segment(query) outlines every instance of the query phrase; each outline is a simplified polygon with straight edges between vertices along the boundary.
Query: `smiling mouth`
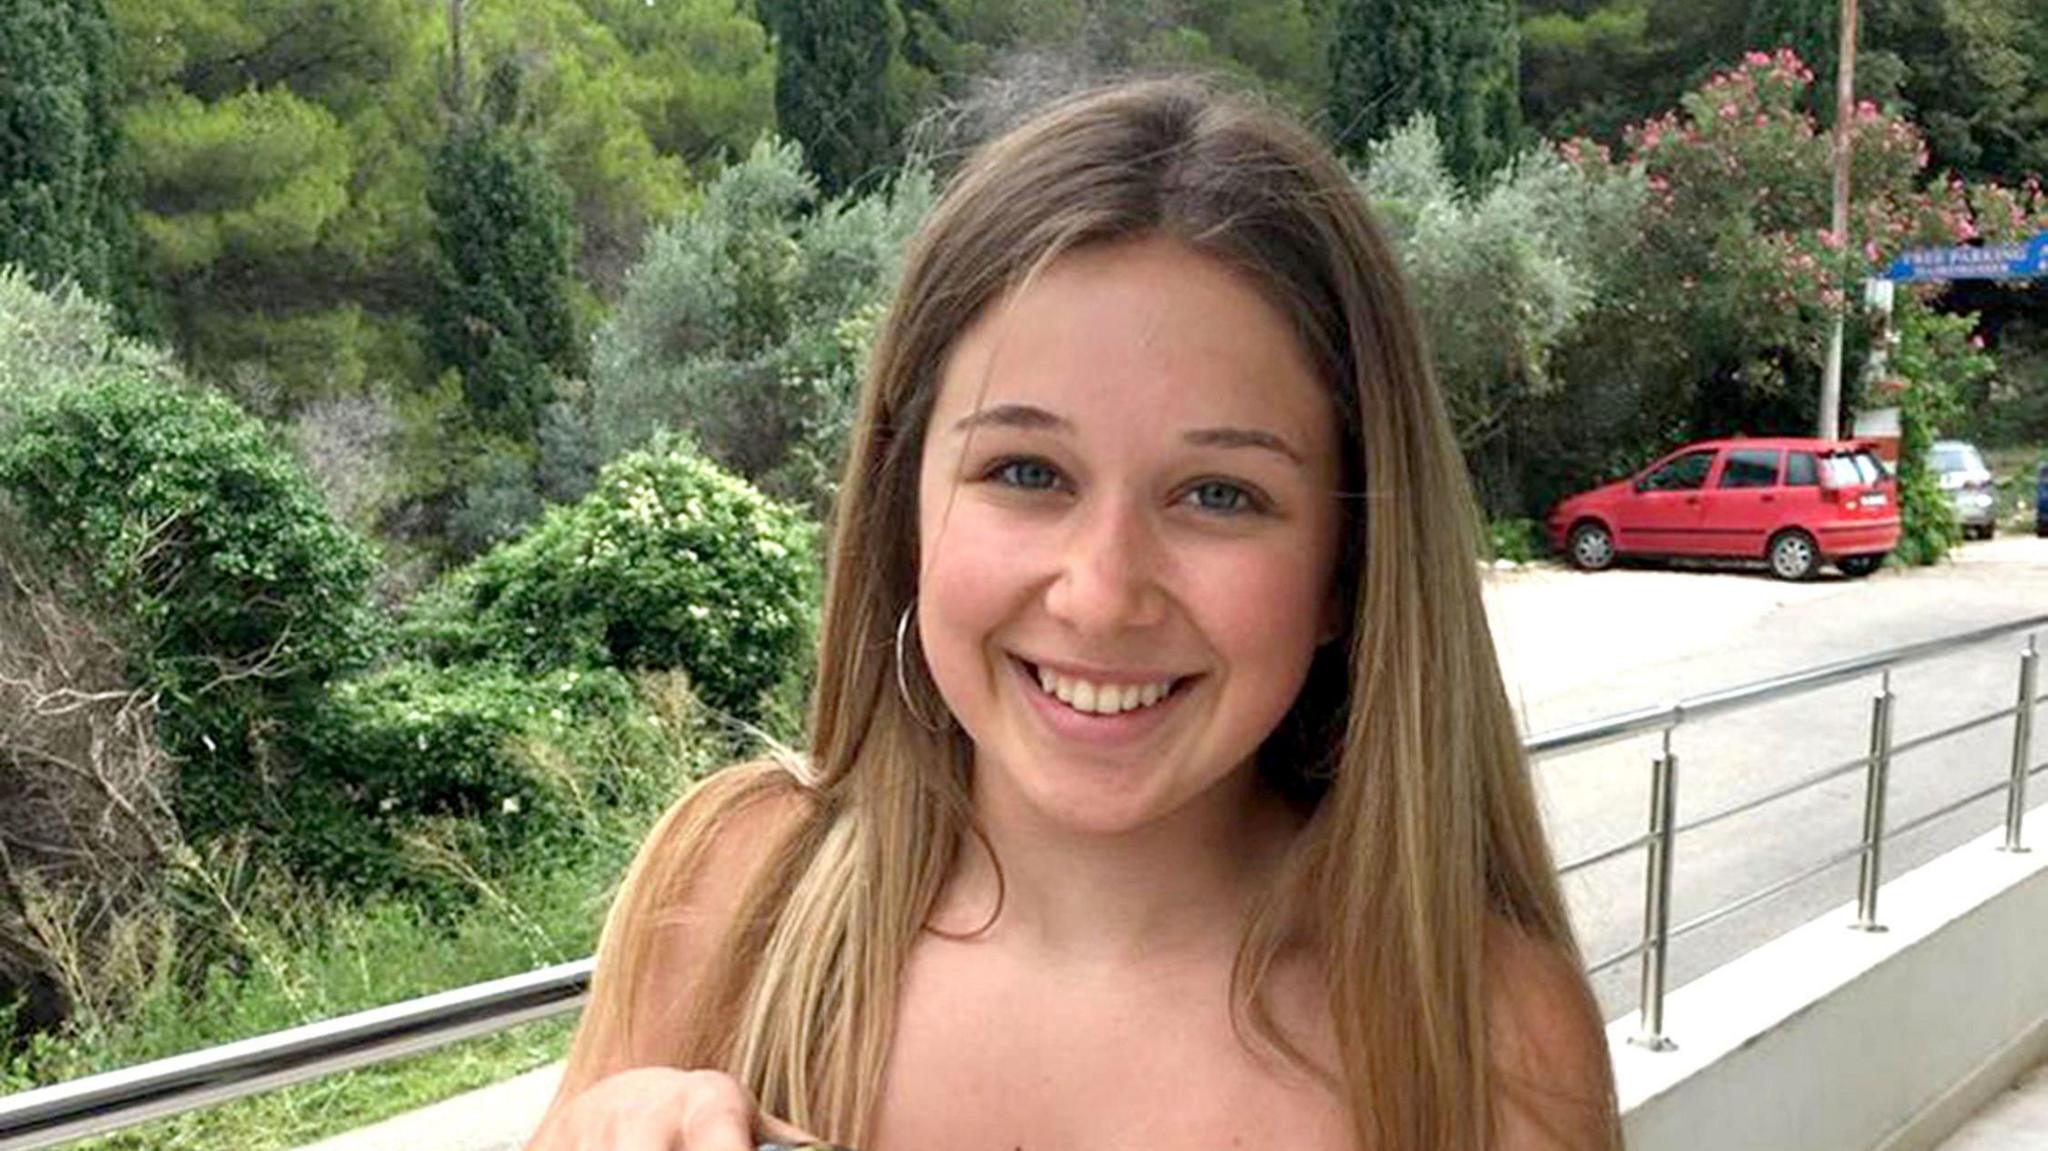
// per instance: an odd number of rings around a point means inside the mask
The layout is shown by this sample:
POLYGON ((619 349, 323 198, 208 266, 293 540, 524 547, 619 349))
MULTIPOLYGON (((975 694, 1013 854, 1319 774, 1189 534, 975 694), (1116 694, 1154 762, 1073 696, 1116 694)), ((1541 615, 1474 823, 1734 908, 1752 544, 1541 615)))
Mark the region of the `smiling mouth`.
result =
POLYGON ((1170 698, 1180 689, 1197 677, 1171 677, 1147 683, 1103 683, 1060 673, 1022 659, 1016 659, 1029 678, 1036 683, 1042 693, 1072 710, 1090 715, 1111 716, 1149 709, 1170 698))

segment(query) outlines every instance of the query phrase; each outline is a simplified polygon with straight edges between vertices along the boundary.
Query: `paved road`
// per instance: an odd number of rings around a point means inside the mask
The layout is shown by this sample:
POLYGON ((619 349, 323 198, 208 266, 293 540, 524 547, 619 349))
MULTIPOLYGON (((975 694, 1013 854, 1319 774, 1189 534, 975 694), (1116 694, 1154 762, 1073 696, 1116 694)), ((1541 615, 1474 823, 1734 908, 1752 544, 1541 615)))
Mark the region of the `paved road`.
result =
MULTIPOLYGON (((1792 586, 1758 572, 1638 569, 1589 574, 1543 568, 1495 574, 1487 594, 1504 670, 1527 729, 1534 732, 2048 611, 2048 539, 2005 537, 1964 547, 1953 561, 1933 569, 1882 572, 1861 582, 1828 575, 1792 586)), ((1682 728, 1675 743, 1680 762, 1680 824, 1865 753, 1875 677, 1682 728)), ((1678 839, 1673 922, 1680 924, 1800 871, 1859 843, 1864 797, 1860 771, 1678 839)), ((1560 859, 1572 859, 1641 833, 1648 810, 1648 769, 1656 743, 1647 738, 1539 763, 1536 780, 1560 859)), ((2020 637, 1901 670, 1893 679, 1897 741, 2014 704, 2020 637)), ((1894 827, 2002 778, 2009 768, 2013 725, 2009 720, 1900 756, 1893 767, 1886 822, 1894 827)), ((1854 896, 1857 864, 1852 860, 1675 943, 1669 982, 1674 987, 1854 896)), ((1572 876, 1566 885, 1588 958, 1611 956, 1640 940, 1644 874, 1638 854, 1572 876)), ((1886 846, 1885 871, 1894 875, 2000 823, 2003 796, 1985 799, 1886 846)), ((1636 1005, 1638 967, 1629 962, 1594 981, 1610 1019, 1636 1005)), ((2048 709, 2043 709, 2033 760, 2048 759, 2048 709)), ((2036 776, 2031 806, 2048 798, 2048 777, 2036 776)))

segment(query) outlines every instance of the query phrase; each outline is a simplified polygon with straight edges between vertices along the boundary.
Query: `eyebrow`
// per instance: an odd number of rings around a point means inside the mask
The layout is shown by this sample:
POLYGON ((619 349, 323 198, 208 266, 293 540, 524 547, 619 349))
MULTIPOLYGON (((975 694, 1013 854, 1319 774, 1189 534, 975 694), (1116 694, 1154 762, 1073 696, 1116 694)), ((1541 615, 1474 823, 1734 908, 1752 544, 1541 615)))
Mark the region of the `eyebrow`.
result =
MULTIPOLYGON (((954 433, 960 433, 983 427, 1000 427, 1024 430, 1042 430, 1066 433, 1074 430, 1071 422, 1045 409, 1026 404, 1002 404, 971 413, 953 424, 954 433)), ((1197 446, 1231 449, 1262 449, 1281 455, 1298 466, 1306 466, 1304 456, 1280 436, 1267 430, 1233 427, 1213 427, 1191 430, 1183 434, 1184 441, 1197 446)))
POLYGON ((977 410, 956 422, 953 427, 955 434, 982 427, 1000 427, 1028 430, 1048 430, 1066 432, 1072 431, 1072 424, 1062 417, 1038 407, 1024 404, 1004 404, 977 410))
POLYGON ((1265 430, 1227 427, 1191 430, 1183 435, 1184 440, 1194 445, 1227 448, 1253 448, 1269 450, 1283 456, 1299 466, 1306 466, 1302 455, 1280 436, 1265 430))

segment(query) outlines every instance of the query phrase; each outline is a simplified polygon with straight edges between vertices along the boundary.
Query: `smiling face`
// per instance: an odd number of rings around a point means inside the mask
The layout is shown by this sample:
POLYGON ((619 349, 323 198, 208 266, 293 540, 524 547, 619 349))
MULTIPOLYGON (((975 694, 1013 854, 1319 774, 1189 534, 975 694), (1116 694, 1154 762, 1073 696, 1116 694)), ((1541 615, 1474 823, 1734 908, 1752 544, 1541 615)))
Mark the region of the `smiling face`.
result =
POLYGON ((1336 633, 1332 587, 1339 548, 1338 432, 1330 401, 1284 317, 1242 274, 1171 239, 1151 237, 1066 253, 1020 296, 994 304, 951 348, 924 445, 919 474, 919 637, 938 690, 975 745, 975 789, 989 801, 1072 830, 1108 833, 1145 826, 1203 800, 1239 804, 1252 781, 1251 757, 1295 701, 1318 643, 1336 633))

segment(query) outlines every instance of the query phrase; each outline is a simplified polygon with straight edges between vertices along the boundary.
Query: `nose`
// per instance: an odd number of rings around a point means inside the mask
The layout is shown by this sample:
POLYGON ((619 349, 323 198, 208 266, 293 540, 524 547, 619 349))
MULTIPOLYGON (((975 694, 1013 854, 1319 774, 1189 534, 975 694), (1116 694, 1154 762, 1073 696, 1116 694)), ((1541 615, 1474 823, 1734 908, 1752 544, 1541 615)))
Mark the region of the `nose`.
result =
POLYGON ((1076 510, 1071 531, 1065 541, 1057 575, 1045 594, 1047 612, 1082 634, 1103 635, 1148 627, 1164 620, 1168 600, 1159 578, 1164 559, 1156 527, 1138 500, 1104 497, 1076 510))

